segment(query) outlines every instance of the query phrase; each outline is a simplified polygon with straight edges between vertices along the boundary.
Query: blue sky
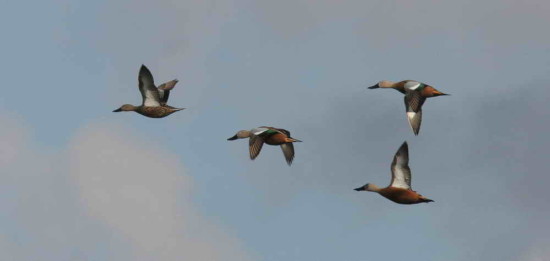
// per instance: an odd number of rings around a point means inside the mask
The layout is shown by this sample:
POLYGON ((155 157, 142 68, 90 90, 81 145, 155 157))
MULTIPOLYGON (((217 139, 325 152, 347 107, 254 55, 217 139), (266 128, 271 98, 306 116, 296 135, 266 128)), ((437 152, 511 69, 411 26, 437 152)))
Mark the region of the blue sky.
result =
POLYGON ((544 260, 549 256, 547 186, 548 109, 550 70, 550 38, 546 33, 550 4, 546 1, 373 1, 194 1, 86 1, 66 0, 58 1, 9 2, 0 10, 4 87, 0 100, 0 199, 0 260, 380 260, 544 260), (410 206, 397 205, 375 194, 354 192, 353 188, 369 182, 382 186, 389 184, 391 158, 404 139, 409 142, 414 189, 436 202, 410 206), (163 119, 149 119, 133 113, 111 113, 123 103, 138 104, 137 75, 140 64, 148 65, 158 84, 178 77, 180 81, 170 96, 170 105, 188 108, 163 119), (424 106, 424 119, 419 137, 414 137, 407 123, 401 94, 391 90, 366 90, 377 81, 413 79, 425 82, 453 96, 429 99, 424 106), (247 141, 225 141, 237 131, 264 125, 286 128, 303 143, 296 144, 296 159, 288 168, 279 148, 266 146, 255 162, 248 159, 247 141))

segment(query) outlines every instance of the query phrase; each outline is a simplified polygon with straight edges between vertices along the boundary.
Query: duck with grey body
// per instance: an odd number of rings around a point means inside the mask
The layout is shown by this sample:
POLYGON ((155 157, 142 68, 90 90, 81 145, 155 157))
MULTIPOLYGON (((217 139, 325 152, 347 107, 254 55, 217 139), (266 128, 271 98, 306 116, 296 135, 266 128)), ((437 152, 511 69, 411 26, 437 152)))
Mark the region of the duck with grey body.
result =
POLYGON ((177 111, 182 110, 186 108, 176 108, 166 104, 171 90, 173 89, 178 81, 177 79, 164 83, 157 87, 155 86, 153 77, 151 73, 145 65, 142 65, 140 69, 138 79, 139 87, 142 97, 142 103, 140 106, 136 106, 129 104, 125 104, 112 112, 133 111, 150 118, 163 118, 177 111))

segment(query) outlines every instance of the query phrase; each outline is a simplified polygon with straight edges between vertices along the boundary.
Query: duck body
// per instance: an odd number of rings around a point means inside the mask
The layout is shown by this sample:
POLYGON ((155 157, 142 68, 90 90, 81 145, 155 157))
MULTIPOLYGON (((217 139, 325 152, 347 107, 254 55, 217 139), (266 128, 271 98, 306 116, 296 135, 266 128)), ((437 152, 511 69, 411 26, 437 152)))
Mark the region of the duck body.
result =
POLYGON ((138 106, 136 112, 144 116, 151 118, 163 118, 177 111, 182 110, 184 109, 180 108, 177 108, 167 105, 164 105, 160 106, 151 107, 143 106, 138 106))
POLYGON ((139 90, 142 96, 142 104, 139 106, 135 106, 130 104, 126 104, 115 110, 112 112, 133 111, 150 118, 163 118, 177 111, 183 110, 185 108, 176 108, 166 104, 171 90, 172 90, 178 81, 177 79, 162 84, 157 87, 155 86, 153 77, 148 68, 142 65, 140 69, 138 79, 139 85, 139 90))
POLYGON ((386 81, 382 81, 368 88, 370 89, 385 88, 389 88, 394 89, 398 91, 403 94, 407 94, 407 91, 412 91, 414 90, 419 91, 422 97, 427 98, 435 97, 445 95, 449 95, 439 91, 435 88, 431 86, 424 83, 412 80, 404 80, 399 82, 386 81))
POLYGON ((286 135, 280 134, 274 134, 264 139, 264 142, 269 145, 281 145, 287 143, 286 140, 287 139, 286 135))
POLYGON ((427 202, 431 202, 432 200, 427 199, 413 190, 400 188, 391 187, 387 187, 381 189, 378 193, 382 196, 396 203, 401 204, 415 204, 427 202))
POLYGON ((290 136, 290 132, 284 129, 274 128, 275 127, 260 126, 262 127, 255 128, 251 130, 243 130, 239 131, 232 137, 227 140, 233 140, 240 139, 249 138, 249 148, 250 158, 253 160, 258 156, 262 148, 264 143, 269 145, 276 146, 280 146, 283 152, 286 161, 289 166, 292 164, 294 157, 294 149, 293 142, 302 142, 299 140, 295 139, 290 136))
POLYGON ((405 94, 404 101, 406 109, 406 112, 410 127, 415 135, 419 134, 420 127, 422 119, 422 106, 427 98, 435 97, 445 95, 449 95, 439 91, 433 87, 424 83, 412 80, 405 80, 400 82, 382 81, 373 86, 369 87, 369 89, 386 88, 391 88, 405 94))
POLYGON ((259 128, 267 128, 268 130, 261 135, 259 136, 263 138, 264 143, 275 146, 280 145, 287 143, 288 143, 288 138, 291 137, 283 132, 287 131, 283 129, 278 129, 271 127, 267 127, 264 126, 259 128))
POLYGON ((408 155, 408 146, 406 142, 404 142, 395 155, 391 165, 392 176, 390 185, 384 188, 380 188, 373 184, 368 183, 361 187, 353 189, 357 191, 366 191, 375 192, 392 201, 399 204, 406 204, 408 205, 413 204, 433 202, 433 200, 427 198, 412 190, 411 185, 411 172, 408 163, 409 158, 408 155))

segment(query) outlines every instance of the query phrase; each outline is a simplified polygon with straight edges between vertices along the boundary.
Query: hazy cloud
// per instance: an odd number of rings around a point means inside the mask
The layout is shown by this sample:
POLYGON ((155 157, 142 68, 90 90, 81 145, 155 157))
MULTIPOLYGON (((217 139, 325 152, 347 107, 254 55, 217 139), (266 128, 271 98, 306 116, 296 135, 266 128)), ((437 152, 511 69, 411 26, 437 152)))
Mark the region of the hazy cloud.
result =
MULTIPOLYGON (((0 239, 3 254, 9 257, 51 256, 57 260, 73 260, 93 252, 98 260, 167 259, 184 254, 217 259, 222 254, 244 260, 248 257, 227 227, 216 224, 218 218, 238 229, 238 235, 265 260, 356 260, 368 252, 373 258, 427 260, 513 260, 545 256, 548 208, 546 164, 549 126, 547 122, 549 34, 545 34, 550 5, 548 1, 337 1, 120 1, 71 3, 67 21, 56 21, 67 26, 62 45, 50 40, 55 52, 29 47, 50 35, 51 29, 23 35, 35 26, 31 19, 18 36, 33 35, 13 44, 36 55, 16 57, 19 80, 34 72, 32 86, 67 78, 66 89, 11 88, 17 98, 27 90, 29 103, 39 107, 78 88, 83 99, 69 99, 49 106, 59 106, 60 116, 29 106, 16 107, 41 127, 40 137, 59 139, 83 121, 104 116, 121 103, 139 103, 136 75, 141 63, 148 65, 158 82, 179 78, 181 82, 171 96, 172 103, 189 109, 157 122, 135 115, 113 115, 130 130, 111 123, 97 122, 80 129, 65 149, 65 143, 54 149, 40 147, 44 140, 34 141, 25 133, 31 130, 12 117, 0 129, 0 140, 13 149, 0 148, 2 168, 11 174, 2 176, 4 215, 6 235, 0 239), (431 205, 399 206, 375 195, 351 190, 369 181, 382 186, 389 183, 391 158, 403 140, 409 141, 414 189, 437 201, 431 205), (413 79, 423 81, 453 95, 427 100, 420 136, 413 136, 405 118, 402 95, 392 90, 368 90, 364 88, 380 80, 413 79), (302 143, 296 144, 296 157, 292 167, 286 166, 279 147, 266 146, 256 161, 249 161, 246 141, 226 142, 236 131, 266 124, 289 129, 302 143), (401 251, 394 251, 396 233, 402 237, 401 251), (54 63, 58 56, 66 56, 71 62, 54 63), (90 69, 74 74, 75 64, 90 69), (227 248, 218 251, 220 237, 227 248), (66 110, 67 103, 82 110, 66 110), (217 216, 205 220, 201 212, 217 216), (201 202, 199 211, 191 197, 201 202), (194 187, 189 174, 198 182, 194 187)), ((51 17, 63 17, 65 9, 59 8, 51 17)), ((13 79, 10 86, 21 84, 13 79)))
MULTIPOLYGON (((2 204, 9 213, 4 215, 9 220, 2 224, 8 232, 0 240, 3 259, 32 260, 39 258, 62 260, 73 260, 81 258, 88 260, 179 260, 183 259, 204 260, 250 260, 250 256, 236 239, 225 228, 199 213, 193 205, 192 194, 193 185, 178 157, 135 134, 132 130, 108 123, 93 123, 83 128, 75 135, 67 149, 59 152, 49 151, 32 144, 32 150, 15 143, 10 144, 10 149, 24 151, 1 165, 3 175, 4 195, 2 204), (22 241, 17 239, 24 235, 26 239, 22 241)), ((0 129, 2 139, 32 141, 28 136, 20 137, 19 132, 8 132, 7 128, 24 129, 3 116, 0 129)))

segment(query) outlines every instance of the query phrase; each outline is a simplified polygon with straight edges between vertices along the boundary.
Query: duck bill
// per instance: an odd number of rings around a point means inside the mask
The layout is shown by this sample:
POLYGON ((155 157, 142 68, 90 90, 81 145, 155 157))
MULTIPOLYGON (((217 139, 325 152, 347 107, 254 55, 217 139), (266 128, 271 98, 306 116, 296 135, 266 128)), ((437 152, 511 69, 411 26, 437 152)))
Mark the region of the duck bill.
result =
POLYGON ((238 139, 238 137, 239 136, 235 135, 234 136, 227 139, 228 141, 229 139, 229 141, 238 139))
POLYGON ((363 191, 366 189, 363 187, 358 187, 360 188, 356 188, 353 190, 358 191, 363 191))
POLYGON ((378 84, 368 87, 368 89, 374 89, 379 88, 378 84))
POLYGON ((112 111, 115 112, 120 112, 123 110, 120 108, 117 109, 112 111))

